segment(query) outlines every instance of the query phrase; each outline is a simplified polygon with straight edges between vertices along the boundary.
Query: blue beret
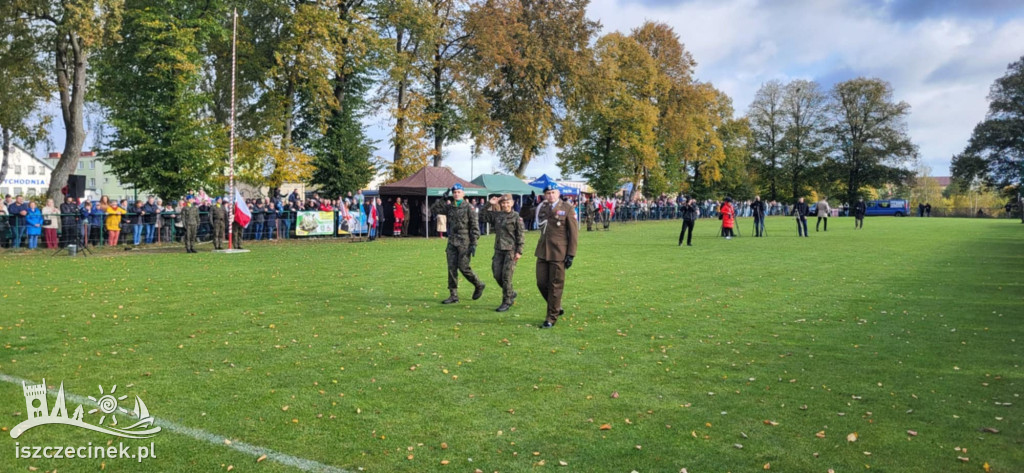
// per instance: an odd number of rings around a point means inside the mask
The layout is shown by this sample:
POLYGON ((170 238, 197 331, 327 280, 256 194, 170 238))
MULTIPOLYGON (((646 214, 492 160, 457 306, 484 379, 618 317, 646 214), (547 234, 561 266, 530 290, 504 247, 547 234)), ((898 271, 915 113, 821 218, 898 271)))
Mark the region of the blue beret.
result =
POLYGON ((553 183, 549 183, 544 187, 544 191, 546 192, 548 191, 559 190, 557 184, 553 183))
POLYGON ((464 188, 462 184, 460 183, 456 183, 452 186, 452 190, 463 190, 464 188))

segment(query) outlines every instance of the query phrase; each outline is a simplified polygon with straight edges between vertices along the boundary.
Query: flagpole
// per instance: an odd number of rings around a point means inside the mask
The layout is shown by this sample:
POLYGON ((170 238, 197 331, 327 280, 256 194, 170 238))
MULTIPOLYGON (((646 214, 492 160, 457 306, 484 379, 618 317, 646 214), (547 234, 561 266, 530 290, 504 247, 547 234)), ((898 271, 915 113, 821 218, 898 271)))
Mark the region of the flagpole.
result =
POLYGON ((233 248, 233 229, 234 215, 237 204, 236 199, 236 193, 234 181, 234 150, 235 128, 235 92, 236 60, 237 22, 237 7, 233 11, 232 55, 231 68, 231 101, 230 124, 229 157, 229 184, 232 206, 230 215, 228 217, 228 249, 233 248))

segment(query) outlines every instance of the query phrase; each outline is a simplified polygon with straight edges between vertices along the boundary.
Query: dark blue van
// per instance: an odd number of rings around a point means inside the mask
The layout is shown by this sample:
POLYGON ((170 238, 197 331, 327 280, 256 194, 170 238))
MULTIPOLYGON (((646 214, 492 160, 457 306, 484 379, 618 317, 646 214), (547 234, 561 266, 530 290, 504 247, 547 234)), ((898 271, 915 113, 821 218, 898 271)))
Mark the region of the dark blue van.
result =
POLYGON ((895 216, 900 217, 909 215, 909 201, 902 199, 889 199, 885 200, 872 200, 866 202, 866 216, 895 216))

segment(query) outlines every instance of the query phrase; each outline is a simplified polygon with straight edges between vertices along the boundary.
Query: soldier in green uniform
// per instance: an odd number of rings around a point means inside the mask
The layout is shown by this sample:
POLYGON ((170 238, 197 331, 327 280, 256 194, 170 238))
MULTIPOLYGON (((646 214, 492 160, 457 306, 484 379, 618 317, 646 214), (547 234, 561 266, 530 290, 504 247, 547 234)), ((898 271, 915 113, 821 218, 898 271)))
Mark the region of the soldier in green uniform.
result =
POLYGON ((195 204, 195 199, 191 197, 181 212, 183 223, 185 230, 185 237, 184 242, 187 253, 197 253, 194 247, 196 241, 199 222, 199 212, 198 208, 195 204))
POLYGON ((599 211, 593 199, 592 198, 586 200, 584 204, 584 215, 586 220, 587 232, 592 231, 594 222, 595 224, 595 218, 599 211))
POLYGON ((211 206, 211 219, 213 227, 213 239, 214 247, 217 251, 223 249, 223 242, 226 231, 227 218, 228 218, 226 210, 221 199, 219 197, 212 208, 211 206))
POLYGON ((491 224, 494 229, 495 237, 494 255, 492 261, 492 272, 495 279, 504 291, 501 305, 495 310, 499 312, 505 312, 513 305, 517 294, 513 288, 512 281, 517 261, 521 258, 524 248, 525 225, 521 217, 513 209, 514 203, 511 194, 505 194, 499 198, 493 196, 490 200, 491 207, 481 212, 480 219, 491 224))
POLYGON ((558 319, 564 312, 561 305, 566 270, 571 267, 577 250, 578 230, 574 207, 560 199, 560 193, 556 185, 550 184, 545 187, 544 200, 540 205, 537 216, 537 224, 541 232, 535 253, 537 260, 536 266, 537 286, 547 303, 547 318, 540 328, 549 328, 554 326, 558 319))
POLYGON ((457 183, 449 190, 445 191, 443 198, 434 203, 430 209, 433 214, 446 214, 448 227, 448 243, 446 249, 448 276, 448 287, 451 295, 441 303, 446 304, 457 303, 459 299, 458 294, 458 271, 462 273, 476 288, 471 299, 476 300, 482 296, 485 285, 475 274, 470 267, 470 260, 475 254, 479 232, 478 217, 471 204, 465 200, 464 188, 461 184, 457 183), (452 203, 447 200, 450 192, 456 201, 452 203))

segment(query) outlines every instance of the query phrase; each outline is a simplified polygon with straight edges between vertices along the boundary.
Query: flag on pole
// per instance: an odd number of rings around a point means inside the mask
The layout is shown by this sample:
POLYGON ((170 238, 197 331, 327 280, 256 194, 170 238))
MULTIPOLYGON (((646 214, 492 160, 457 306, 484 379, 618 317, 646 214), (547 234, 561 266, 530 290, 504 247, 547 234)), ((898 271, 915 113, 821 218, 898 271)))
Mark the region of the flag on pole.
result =
POLYGON ((244 200, 236 188, 235 195, 234 220, 238 222, 241 227, 246 228, 251 219, 251 213, 244 200))

